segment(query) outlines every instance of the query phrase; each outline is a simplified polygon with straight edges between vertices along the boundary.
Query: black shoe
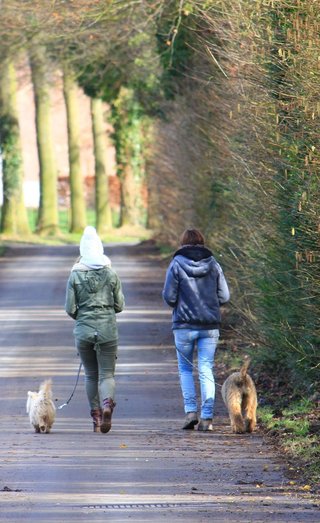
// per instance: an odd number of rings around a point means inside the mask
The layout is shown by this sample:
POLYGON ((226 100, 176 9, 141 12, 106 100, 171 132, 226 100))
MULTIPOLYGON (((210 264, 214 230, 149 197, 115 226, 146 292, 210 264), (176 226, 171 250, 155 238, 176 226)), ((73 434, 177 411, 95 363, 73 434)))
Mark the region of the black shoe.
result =
POLYGON ((199 424, 198 423, 198 417, 196 412, 190 412, 186 414, 185 422, 182 428, 186 430, 193 430, 195 425, 199 424))

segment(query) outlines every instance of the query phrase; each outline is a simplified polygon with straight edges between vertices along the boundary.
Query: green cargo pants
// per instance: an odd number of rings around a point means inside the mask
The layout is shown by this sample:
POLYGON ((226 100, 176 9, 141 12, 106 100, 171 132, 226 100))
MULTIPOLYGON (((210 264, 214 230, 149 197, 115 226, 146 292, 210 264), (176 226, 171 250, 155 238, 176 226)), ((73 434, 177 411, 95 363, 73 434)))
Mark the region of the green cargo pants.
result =
POLYGON ((89 404, 91 409, 97 409, 101 407, 104 399, 111 398, 114 400, 115 390, 115 381, 114 377, 117 354, 118 344, 117 340, 101 343, 96 343, 80 340, 76 340, 76 346, 85 371, 85 386, 89 404))

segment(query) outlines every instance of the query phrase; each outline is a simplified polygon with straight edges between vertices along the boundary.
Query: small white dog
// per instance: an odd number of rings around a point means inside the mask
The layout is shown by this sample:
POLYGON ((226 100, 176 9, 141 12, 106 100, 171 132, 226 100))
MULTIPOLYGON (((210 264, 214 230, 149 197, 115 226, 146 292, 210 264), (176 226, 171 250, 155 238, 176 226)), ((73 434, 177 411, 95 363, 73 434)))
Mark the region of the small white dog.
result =
POLYGON ((50 380, 45 380, 40 386, 39 392, 34 392, 28 391, 28 395, 26 407, 26 411, 29 415, 30 423, 34 428, 36 433, 49 433, 55 420, 56 409, 52 399, 52 387, 51 389, 52 381, 50 380))

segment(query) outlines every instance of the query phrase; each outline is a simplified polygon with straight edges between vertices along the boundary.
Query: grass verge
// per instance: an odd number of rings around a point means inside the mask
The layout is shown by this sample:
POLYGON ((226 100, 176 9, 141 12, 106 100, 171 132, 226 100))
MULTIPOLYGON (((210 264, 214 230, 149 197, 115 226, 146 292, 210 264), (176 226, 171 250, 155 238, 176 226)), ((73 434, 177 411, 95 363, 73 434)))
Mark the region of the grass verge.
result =
POLYGON ((320 485, 319 481, 320 475, 320 433, 319 406, 316 401, 306 399, 302 399, 281 410, 276 405, 270 406, 260 406, 258 410, 259 422, 268 438, 280 448, 282 454, 284 454, 290 464, 290 471, 300 484, 302 480, 304 484, 301 488, 305 491, 313 491, 319 494, 320 485))
MULTIPOLYGON (((43 245, 56 245, 79 244, 82 234, 83 233, 73 234, 66 231, 62 231, 55 236, 43 236, 33 233, 24 236, 18 235, 0 235, 0 256, 4 254, 6 246, 15 243, 27 243, 43 245)), ((152 236, 152 232, 142 227, 132 227, 124 226, 126 227, 113 228, 105 235, 101 237, 102 241, 106 244, 111 243, 138 243, 142 241, 149 240, 152 236)))
MULTIPOLYGON (((70 216, 70 209, 59 209, 59 233, 54 236, 43 236, 36 233, 36 229, 38 209, 28 209, 28 219, 31 232, 29 235, 0 235, 0 256, 4 254, 5 248, 7 244, 16 243, 27 243, 47 245, 79 244, 82 234, 83 233, 73 234, 69 233, 70 216)), ((107 234, 101 237, 104 243, 134 243, 150 239, 152 236, 152 231, 148 230, 142 226, 127 226, 117 227, 118 218, 114 217, 113 221, 114 225, 107 234)), ((95 221, 96 217, 93 209, 87 209, 87 224, 95 226, 95 221)))

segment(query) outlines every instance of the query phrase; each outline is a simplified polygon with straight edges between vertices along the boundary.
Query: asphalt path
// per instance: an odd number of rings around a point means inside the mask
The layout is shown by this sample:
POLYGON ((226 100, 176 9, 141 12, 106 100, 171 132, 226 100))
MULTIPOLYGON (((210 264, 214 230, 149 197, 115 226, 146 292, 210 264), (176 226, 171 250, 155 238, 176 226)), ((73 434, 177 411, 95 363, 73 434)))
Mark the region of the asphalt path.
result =
POLYGON ((24 409, 28 390, 36 390, 44 378, 52 377, 54 398, 58 407, 68 399, 75 383, 79 364, 72 333, 73 322, 64 312, 65 287, 71 266, 78 255, 78 248, 73 246, 53 247, 18 245, 11 247, 0 261, 0 391, 1 413, 0 448, 0 522, 74 522, 170 521, 263 522, 319 522, 319 512, 312 500, 290 485, 283 462, 266 443, 259 432, 252 435, 232 435, 218 388, 214 432, 182 431, 183 412, 170 326, 170 312, 162 302, 161 293, 165 270, 151 248, 126 245, 108 245, 106 251, 122 281, 126 300, 126 310, 118 316, 120 343, 116 375, 117 393, 112 430, 107 434, 93 434, 85 392, 82 372, 75 394, 68 406, 58 411, 51 435, 34 434, 24 409))

